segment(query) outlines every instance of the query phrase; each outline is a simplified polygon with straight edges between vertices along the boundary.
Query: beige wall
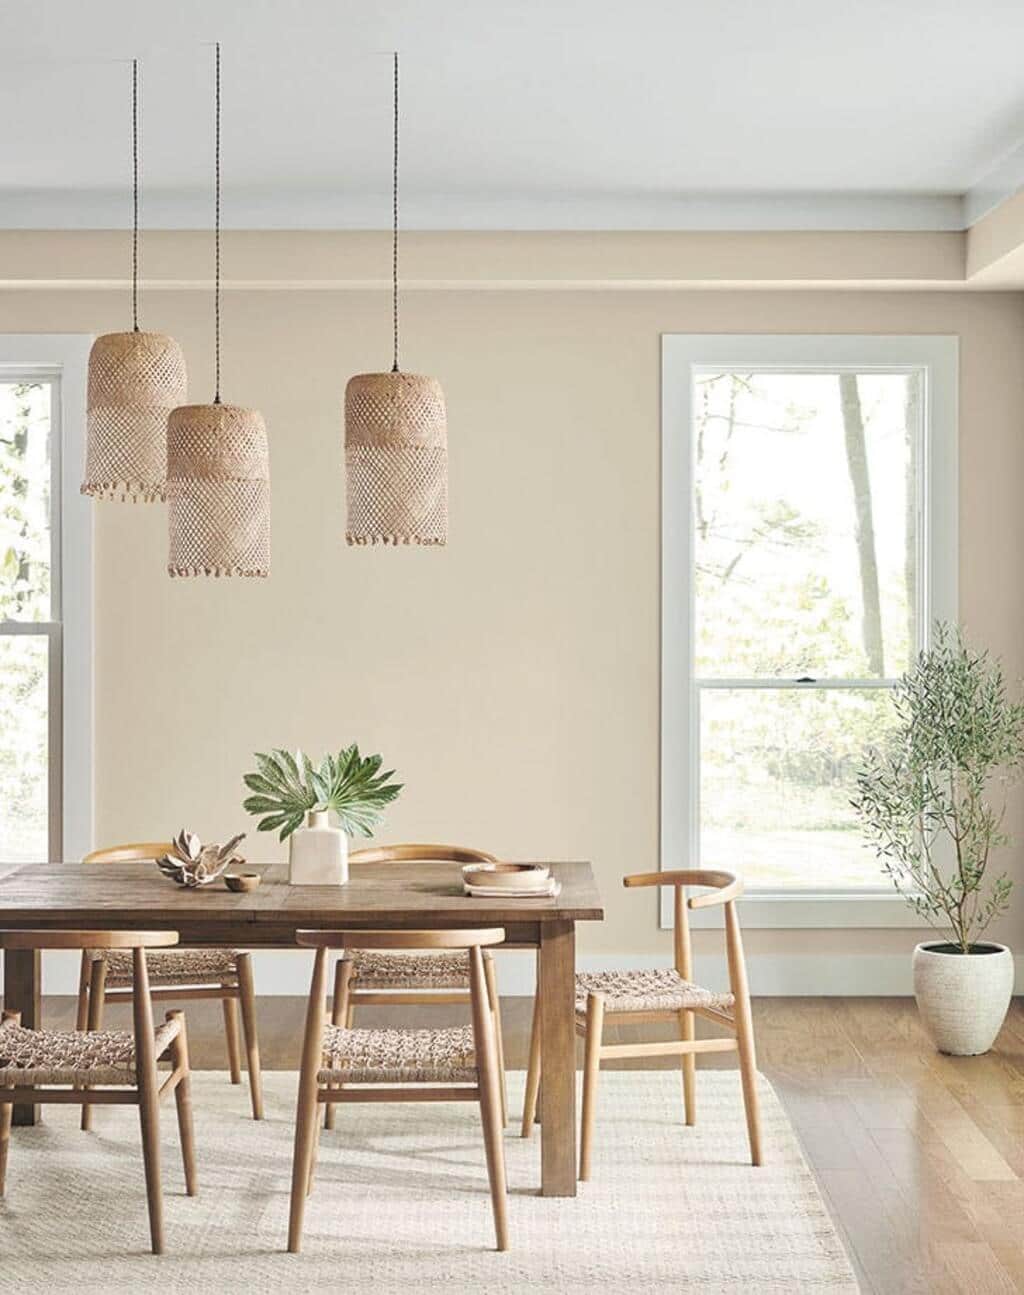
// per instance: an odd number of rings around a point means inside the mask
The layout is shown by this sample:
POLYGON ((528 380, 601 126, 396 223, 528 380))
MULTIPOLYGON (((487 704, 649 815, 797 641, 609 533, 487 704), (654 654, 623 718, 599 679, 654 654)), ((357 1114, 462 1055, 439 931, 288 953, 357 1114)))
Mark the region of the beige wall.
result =
MULTIPOLYGON (((1004 656, 1014 675, 1024 672, 1024 511, 1024 305, 1017 294, 757 291, 411 292, 404 308, 404 365, 438 375, 449 397, 452 530, 447 550, 349 550, 344 546, 340 406, 347 376, 388 361, 387 300, 380 292, 232 292, 225 304, 224 398, 261 407, 270 429, 273 479, 273 573, 269 581, 172 581, 165 575, 165 519, 160 507, 98 506, 96 552, 96 834, 99 841, 152 837, 186 823, 204 835, 224 836, 243 827, 241 776, 257 747, 300 744, 315 752, 355 739, 396 766, 407 785, 382 837, 462 840, 520 858, 591 858, 608 905, 608 920, 581 932, 583 952, 642 953, 664 943, 650 894, 626 895, 617 884, 622 871, 658 865, 659 334, 672 331, 956 333, 961 339, 961 608, 971 634, 1004 656)), ((33 290, 0 296, 0 331, 100 332, 125 326, 124 299, 114 292, 33 290)), ((144 323, 174 333, 186 348, 195 400, 210 396, 210 304, 205 293, 162 291, 144 300, 144 323)), ((896 953, 913 946, 913 931, 751 932, 752 951, 896 953)), ((255 860, 280 856, 275 840, 261 836, 248 842, 255 860)), ((1021 933, 1024 895, 1005 934, 1021 933)))

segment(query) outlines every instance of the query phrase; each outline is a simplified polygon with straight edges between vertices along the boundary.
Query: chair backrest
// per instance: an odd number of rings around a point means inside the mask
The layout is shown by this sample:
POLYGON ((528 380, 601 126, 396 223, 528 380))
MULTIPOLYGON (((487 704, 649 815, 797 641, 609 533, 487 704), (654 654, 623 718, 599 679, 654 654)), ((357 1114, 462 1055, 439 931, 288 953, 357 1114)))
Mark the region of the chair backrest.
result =
POLYGON ((731 963, 734 956, 742 957, 739 928, 735 910, 735 900, 743 894, 743 880, 734 874, 715 870, 666 870, 653 873, 624 875, 623 885, 627 887, 672 886, 674 890, 674 957, 676 971, 687 981, 693 978, 692 940, 687 911, 724 904, 726 937, 731 963), (686 887, 705 887, 704 893, 687 897, 686 887))
POLYGON ((385 949, 469 949, 502 943, 505 938, 504 928, 473 929, 369 930, 301 930, 296 932, 296 942, 304 947, 378 950, 385 949))
POLYGON ((170 852, 173 847, 171 842, 142 842, 112 846, 99 849, 84 856, 83 863, 144 862, 155 860, 170 852))
POLYGON ((474 1044, 479 1057, 490 1050, 493 1043, 493 1023, 488 1009, 482 946, 498 944, 504 941, 505 931, 501 928, 429 930, 301 930, 296 932, 296 941, 299 945, 316 949, 307 1008, 303 1048, 302 1074, 314 1073, 322 1046, 322 1036, 325 1007, 326 966, 329 949, 377 949, 391 948, 433 949, 442 948, 464 949, 468 952, 474 1044))
POLYGON ((350 852, 349 862, 362 863, 373 863, 415 861, 448 861, 462 863, 493 863, 498 861, 497 857, 487 852, 470 847, 456 845, 409 843, 388 846, 370 847, 350 852))
POLYGON ((43 930, 0 930, 0 949, 132 949, 132 1004, 133 1034, 136 1048, 137 1070, 148 1074, 152 1083, 156 1076, 156 1059, 154 1053, 154 1027, 146 953, 146 948, 158 948, 177 945, 179 937, 177 931, 43 930))
POLYGON ((0 948, 29 950, 34 949, 138 949, 167 947, 177 945, 179 937, 176 931, 48 930, 29 929, 25 930, 0 930, 0 948))

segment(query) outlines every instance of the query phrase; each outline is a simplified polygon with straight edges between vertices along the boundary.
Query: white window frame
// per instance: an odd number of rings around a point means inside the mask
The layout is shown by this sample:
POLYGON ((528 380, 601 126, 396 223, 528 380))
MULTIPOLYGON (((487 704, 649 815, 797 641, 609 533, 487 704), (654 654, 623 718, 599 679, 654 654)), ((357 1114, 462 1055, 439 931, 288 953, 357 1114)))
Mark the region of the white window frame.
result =
POLYGON ((45 634, 49 640, 49 853, 51 861, 80 858, 93 847, 93 766, 94 690, 93 679, 93 512, 91 503, 79 490, 84 461, 87 367, 92 336, 57 334, 0 334, 0 382, 47 380, 52 385, 51 434, 52 493, 51 620, 43 625, 14 621, 0 622, 3 634, 45 634))
MULTIPOLYGON (((695 373, 705 368, 797 372, 921 372, 923 385, 918 534, 921 551, 918 612, 926 640, 935 619, 957 620, 958 514, 958 338, 954 336, 886 335, 669 335, 662 336, 661 838, 660 868, 700 867, 698 831, 698 709, 694 676, 693 487, 693 386, 695 373)), ((882 927, 914 928, 923 924, 890 886, 875 890, 747 890, 743 915, 746 926, 775 928, 882 927)), ((721 913, 714 909, 694 912, 695 925, 720 925, 721 913)), ((671 896, 664 894, 661 906, 661 927, 672 926, 671 896)))

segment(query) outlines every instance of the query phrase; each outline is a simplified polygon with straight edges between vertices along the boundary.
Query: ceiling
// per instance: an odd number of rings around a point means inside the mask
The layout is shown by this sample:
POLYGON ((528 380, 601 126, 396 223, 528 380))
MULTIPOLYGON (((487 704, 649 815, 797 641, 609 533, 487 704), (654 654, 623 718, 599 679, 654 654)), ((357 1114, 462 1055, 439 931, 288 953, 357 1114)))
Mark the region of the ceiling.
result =
POLYGON ((228 226, 258 228, 377 228, 390 221, 390 49, 402 54, 403 224, 413 228, 556 229, 960 229, 1024 182, 1024 5, 1014 0, 490 0, 141 0, 0 0, 0 228, 123 227, 129 215, 128 58, 142 58, 145 218, 149 227, 206 227, 211 219, 213 39, 224 44, 224 220, 228 226))

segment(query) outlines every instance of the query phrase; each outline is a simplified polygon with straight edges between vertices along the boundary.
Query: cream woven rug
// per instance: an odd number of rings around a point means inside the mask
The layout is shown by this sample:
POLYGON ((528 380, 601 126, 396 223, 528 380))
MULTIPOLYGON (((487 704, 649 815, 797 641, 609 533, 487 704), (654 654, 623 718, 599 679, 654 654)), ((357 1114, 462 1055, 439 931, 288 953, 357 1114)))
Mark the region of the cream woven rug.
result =
MULTIPOLYGON (((702 1071, 698 1077, 698 1125, 685 1129, 677 1072, 615 1072, 601 1075, 594 1178, 572 1199, 539 1198, 539 1140, 507 1136, 512 1251, 495 1253, 483 1151, 475 1105, 388 1105, 339 1108, 336 1131, 323 1134, 316 1187, 308 1204, 303 1254, 285 1254, 296 1076, 279 1072, 266 1074, 267 1119, 259 1125, 246 1118, 247 1095, 216 1072, 194 1076, 200 1196, 185 1198, 172 1103, 163 1107, 164 1175, 168 1254, 150 1256, 137 1117, 131 1108, 96 1108, 94 1133, 79 1132, 77 1107, 49 1107, 43 1126, 13 1130, 6 1199, 0 1202, 0 1291, 266 1292, 340 1291, 380 1295, 439 1290, 447 1294, 594 1291, 806 1292, 857 1292, 845 1253, 773 1089, 762 1079, 766 1164, 757 1171, 749 1166, 738 1077, 727 1071, 702 1071)), ((512 1111, 521 1110, 522 1075, 509 1075, 512 1111)))

